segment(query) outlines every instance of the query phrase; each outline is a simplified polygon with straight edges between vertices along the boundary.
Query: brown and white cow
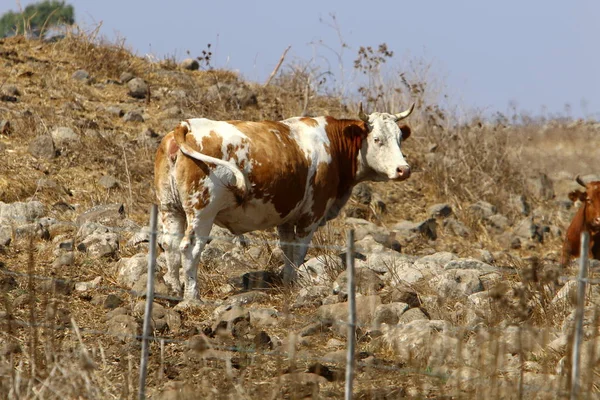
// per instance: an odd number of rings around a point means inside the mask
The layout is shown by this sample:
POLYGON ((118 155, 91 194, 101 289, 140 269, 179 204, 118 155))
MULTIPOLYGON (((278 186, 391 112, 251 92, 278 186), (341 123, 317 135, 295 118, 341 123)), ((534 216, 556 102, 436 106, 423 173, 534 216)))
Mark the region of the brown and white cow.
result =
POLYGON ((586 192, 577 190, 569 193, 569 199, 574 202, 580 200, 582 204, 573 218, 567 230, 562 252, 561 264, 565 266, 570 262, 571 258, 580 256, 581 234, 584 230, 590 233, 590 248, 589 257, 596 259, 600 259, 600 181, 585 183, 577 176, 576 182, 586 188, 586 192))
POLYGON ((175 291, 180 292, 179 268, 183 262, 184 299, 196 299, 198 295, 197 281, 197 265, 214 223, 238 235, 246 232, 277 227, 285 258, 284 281, 294 279, 295 267, 302 264, 312 237, 318 227, 336 216, 349 198, 353 187, 361 181, 399 181, 409 178, 411 171, 401 152, 401 142, 411 134, 410 128, 399 123, 411 114, 415 104, 400 114, 374 113, 367 115, 360 109, 358 120, 323 117, 296 117, 278 122, 216 121, 202 118, 186 120, 164 137, 157 151, 155 163, 155 182, 163 227, 163 241, 168 267, 165 280, 175 291))

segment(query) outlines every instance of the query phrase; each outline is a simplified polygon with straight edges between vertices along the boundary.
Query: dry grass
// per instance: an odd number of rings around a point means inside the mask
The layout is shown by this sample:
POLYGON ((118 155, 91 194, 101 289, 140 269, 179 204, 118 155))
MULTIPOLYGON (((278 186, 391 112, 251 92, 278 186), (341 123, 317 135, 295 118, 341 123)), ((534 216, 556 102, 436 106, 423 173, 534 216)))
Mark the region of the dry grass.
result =
MULTIPOLYGON (((104 43, 95 32, 70 32, 65 39, 51 44, 17 38, 0 40, 1 58, 0 85, 17 85, 23 92, 19 102, 0 104, 0 119, 9 119, 14 128, 11 136, 0 136, 0 143, 6 147, 0 160, 0 202, 39 200, 50 207, 49 216, 73 222, 80 213, 97 204, 126 203, 128 219, 146 225, 149 206, 154 200, 151 178, 156 140, 139 136, 147 128, 164 135, 180 118, 199 115, 217 119, 280 119, 302 114, 352 116, 355 103, 326 93, 318 72, 308 64, 286 68, 268 88, 244 82, 231 70, 180 71, 171 59, 155 62, 132 55, 122 43, 104 43), (41 161, 28 155, 27 144, 37 135, 46 135, 59 126, 71 127, 81 138, 81 144, 61 149, 59 158, 41 161), (147 80, 152 91, 149 100, 132 100, 118 78, 126 71, 147 80), (144 123, 128 123, 105 110, 114 104, 126 110, 142 110, 148 116, 144 123), (256 101, 243 106, 230 91, 245 86, 256 94, 256 101), (113 190, 99 187, 98 178, 109 173, 120 182, 113 190), (94 79, 88 84, 72 80, 71 74, 85 68, 94 79), (73 205, 74 211, 59 207, 60 202, 73 205)), ((468 238, 458 238, 439 226, 436 242, 420 237, 402 244, 404 253, 420 255, 449 250, 462 256, 475 256, 477 249, 504 250, 479 220, 467 212, 468 205, 478 200, 489 201, 510 218, 516 217, 507 204, 511 195, 523 194, 533 207, 552 207, 552 203, 538 200, 526 188, 526 178, 535 171, 555 172, 557 166, 571 174, 593 173, 595 155, 589 152, 598 133, 586 125, 517 125, 509 127, 454 123, 457 118, 438 108, 440 89, 432 88, 427 65, 417 63, 410 72, 391 78, 374 77, 389 92, 368 94, 374 99, 368 107, 399 109, 415 98, 419 112, 412 121, 414 134, 403 146, 415 176, 405 183, 371 185, 387 205, 386 210, 368 209, 368 219, 389 228, 400 220, 423 221, 430 205, 446 201, 453 207, 455 216, 473 231, 468 238)), ((106 310, 91 304, 87 294, 63 295, 39 291, 41 283, 17 276, 18 288, 3 294, 3 328, 1 333, 0 392, 3 398, 136 398, 139 343, 103 334, 106 310), (71 320, 80 328, 78 335, 71 320)), ((305 370, 330 350, 324 347, 331 334, 319 334, 290 354, 271 354, 250 342, 213 342, 217 347, 238 346, 238 351, 206 354, 189 348, 186 340, 202 333, 231 276, 253 270, 276 269, 272 232, 251 236, 264 251, 248 262, 214 261, 203 266, 199 274, 207 297, 216 304, 196 312, 183 312, 180 332, 159 333, 172 342, 151 344, 149 394, 154 395, 170 386, 181 386, 182 398, 217 398, 228 395, 234 398, 294 398, 306 388, 284 386, 280 380, 284 370, 305 370)), ((543 373, 553 373, 560 355, 520 349, 507 361, 498 334, 510 325, 544 331, 556 330, 571 308, 549 304, 557 274, 545 265, 542 253, 561 244, 557 237, 540 246, 509 253, 537 257, 543 261, 528 263, 505 254, 500 286, 491 288, 494 295, 480 329, 464 329, 467 312, 456 298, 426 305, 428 313, 462 328, 453 334, 458 348, 447 349, 460 355, 460 349, 479 340, 494 346, 481 356, 482 384, 498 398, 514 398, 515 393, 523 394, 523 373, 538 368, 524 362, 536 361, 543 373)), ((450 365, 446 370, 435 370, 417 353, 406 362, 398 362, 394 352, 377 344, 376 333, 360 335, 359 351, 374 352, 378 363, 359 366, 356 382, 357 399, 384 398, 382 390, 389 387, 414 398, 437 398, 452 391, 446 384, 463 364, 450 365)), ((53 267, 53 243, 36 241, 30 251, 26 238, 14 242, 0 255, 5 263, 20 272, 85 282, 101 275, 106 286, 117 285, 113 261, 92 259, 78 253, 74 267, 53 267)), ((274 290, 260 306, 276 308, 286 321, 267 331, 275 341, 300 340, 289 335, 312 321, 314 307, 287 313, 293 293, 274 290)), ((336 220, 318 232, 313 242, 318 246, 344 246, 345 236, 342 221, 336 220)), ((328 279, 334 280, 339 270, 338 250, 312 247, 308 255, 322 257, 329 267, 328 279)), ((319 398, 340 398, 344 392, 342 380, 321 385, 319 398)), ((462 393, 462 398, 490 398, 481 386, 462 393)), ((596 369, 590 367, 585 382, 594 391, 596 369)), ((125 307, 132 308, 138 299, 122 292, 125 307)), ((424 300, 435 295, 424 286, 415 288, 424 300)), ((131 255, 134 250, 121 248, 121 256, 131 255)), ((98 289, 94 294, 110 294, 110 289, 98 289)), ((540 339, 544 345, 554 338, 549 335, 540 339)))

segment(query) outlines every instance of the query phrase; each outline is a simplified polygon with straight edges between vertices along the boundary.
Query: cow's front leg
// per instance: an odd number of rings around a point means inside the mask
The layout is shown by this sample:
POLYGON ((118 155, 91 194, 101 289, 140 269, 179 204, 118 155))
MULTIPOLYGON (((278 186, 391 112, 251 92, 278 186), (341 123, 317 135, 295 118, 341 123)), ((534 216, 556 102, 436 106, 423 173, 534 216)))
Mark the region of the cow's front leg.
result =
POLYGON ((304 263, 307 252, 310 244, 315 232, 319 225, 319 223, 315 223, 309 227, 302 229, 297 227, 296 229, 295 242, 297 243, 296 248, 294 254, 294 258, 293 262, 298 268, 304 263))
POLYGON ((286 224, 278 226, 278 232, 280 240, 280 247, 284 254, 284 258, 283 281, 286 286, 292 284, 296 279, 297 274, 294 264, 293 266, 295 247, 295 233, 294 226, 290 224, 286 224))

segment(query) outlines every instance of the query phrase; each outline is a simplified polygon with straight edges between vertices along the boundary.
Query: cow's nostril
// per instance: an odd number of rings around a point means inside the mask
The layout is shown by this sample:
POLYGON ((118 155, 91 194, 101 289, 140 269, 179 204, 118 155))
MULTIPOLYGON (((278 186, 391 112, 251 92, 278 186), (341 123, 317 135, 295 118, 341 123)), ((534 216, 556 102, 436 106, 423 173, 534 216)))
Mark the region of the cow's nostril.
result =
POLYGON ((397 167, 397 172, 398 176, 403 177, 409 177, 411 172, 410 167, 404 166, 400 166, 402 167, 397 167))

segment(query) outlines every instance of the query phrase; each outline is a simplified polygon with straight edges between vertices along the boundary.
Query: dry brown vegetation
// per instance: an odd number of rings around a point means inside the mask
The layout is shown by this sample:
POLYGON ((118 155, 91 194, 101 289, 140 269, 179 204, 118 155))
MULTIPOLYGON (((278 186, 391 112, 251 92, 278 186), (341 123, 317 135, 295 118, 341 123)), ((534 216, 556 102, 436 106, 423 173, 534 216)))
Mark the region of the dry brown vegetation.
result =
MULTIPOLYGON (((155 201, 152 186, 154 149, 159 139, 143 133, 147 128, 162 135, 184 117, 199 116, 217 119, 277 120, 306 113, 352 118, 357 107, 351 101, 318 91, 318 82, 310 82, 309 67, 285 69, 268 87, 242 81, 238 75, 225 70, 183 71, 172 61, 151 62, 131 54, 123 44, 103 43, 93 34, 72 33, 53 44, 16 37, 0 41, 0 89, 12 84, 20 89, 19 102, 0 102, 0 120, 10 120, 10 130, 0 135, 0 202, 39 200, 48 206, 49 216, 69 222, 96 204, 125 203, 127 217, 142 226, 147 224, 149 206, 155 201), (81 145, 59 148, 60 156, 51 160, 36 159, 27 152, 30 140, 59 126, 70 127, 81 137, 81 145), (119 76, 127 71, 150 83, 151 93, 145 101, 130 98, 119 76), (144 123, 127 122, 105 110, 115 104, 126 110, 143 108, 144 123), (102 175, 113 175, 120 186, 106 190, 97 184, 102 175), (87 69, 93 80, 87 83, 72 79, 73 71, 87 69), (249 101, 231 95, 230 88, 241 88, 257 97, 249 101)), ((402 244, 404 253, 421 255, 447 250, 462 256, 476 256, 478 250, 502 251, 497 262, 506 268, 496 292, 492 316, 481 335, 493 335, 508 319, 524 329, 553 330, 570 310, 549 307, 557 273, 545 265, 556 261, 561 243, 560 235, 548 236, 543 244, 533 244, 507 251, 468 210, 468 205, 482 199, 495 205, 507 216, 516 217, 509 198, 522 194, 534 210, 546 210, 543 215, 558 216, 556 201, 538 198, 527 182, 541 170, 551 176, 561 171, 568 174, 593 174, 598 144, 598 128, 586 123, 456 124, 454 116, 437 108, 425 81, 410 82, 410 74, 389 85, 373 86, 363 92, 369 107, 400 107, 412 99, 417 102, 417 114, 411 120, 414 133, 402 148, 415 172, 408 182, 371 185, 387 205, 385 211, 362 206, 353 198, 348 207, 363 207, 368 219, 385 227, 401 220, 419 221, 427 218, 427 207, 437 203, 450 203, 457 218, 473 231, 468 237, 456 236, 440 225, 435 242, 422 238, 402 244), (529 263, 526 256, 543 260, 529 263)), ((96 260, 79 253, 72 267, 52 267, 53 247, 46 241, 21 238, 0 252, 0 264, 19 275, 3 275, 0 285, 16 278, 17 290, 2 291, 2 321, 0 365, 0 395, 4 398, 136 398, 140 341, 105 334, 105 309, 89 302, 91 295, 114 293, 117 285, 113 260, 96 260), (104 285, 91 294, 63 296, 56 291, 39 290, 47 281, 30 278, 34 275, 85 282, 102 275, 104 285)), ((180 390, 170 398, 303 398, 313 395, 314 385, 296 381, 286 382, 284 372, 307 370, 325 351, 325 335, 310 342, 311 351, 272 354, 253 343, 223 342, 219 348, 207 350, 198 340, 213 309, 182 312, 182 326, 178 333, 166 332, 165 341, 152 343, 147 393, 156 396, 170 388, 180 390)), ((445 386, 453 371, 433 370, 418 355, 410 365, 395 363, 393 352, 366 335, 359 339, 360 363, 355 382, 356 399, 411 398, 454 398, 445 386), (377 363, 369 363, 367 351, 377 355, 377 363)), ((553 353, 522 350, 509 362, 488 363, 482 351, 481 372, 493 378, 485 382, 492 390, 486 398, 509 398, 519 392, 519 378, 532 371, 523 364, 534 357, 544 372, 552 373, 560 357, 553 353), (494 380, 504 379, 504 387, 494 380)), ((221 301, 220 288, 235 274, 277 266, 272 233, 261 233, 252 237, 265 243, 258 258, 215 275, 218 265, 203 265, 200 273, 204 296, 211 301, 221 301)), ((268 332, 271 337, 283 340, 310 321, 313 310, 302 309, 288 314, 285 322, 268 332)), ((465 313, 456 303, 427 304, 430 316, 460 325, 465 313)), ((347 226, 340 219, 319 232, 314 243, 321 245, 343 245, 347 226)), ((287 311, 292 294, 274 289, 262 303, 283 312, 287 311)), ((343 394, 343 379, 322 384, 316 398, 340 398, 343 394)), ((586 372, 587 389, 597 394, 597 372, 593 367, 586 372)), ((316 248, 310 254, 336 258, 336 251, 316 248)), ((457 332, 458 347, 477 331, 457 332)), ((139 299, 125 291, 117 293, 131 306, 139 299)), ((482 393, 464 388, 463 398, 481 398, 482 393)), ((65 224, 63 231, 51 232, 50 239, 77 229, 65 224)), ((122 245, 119 255, 128 257, 137 251, 122 245)), ((567 376, 561 374, 560 390, 568 390, 567 376)), ((568 220, 556 220, 554 224, 564 229, 568 220)), ((500 351, 488 348, 489 354, 498 356, 500 351)), ((343 367, 332 363, 331 369, 338 371, 343 367)), ((419 292, 425 301, 430 293, 419 292)))

